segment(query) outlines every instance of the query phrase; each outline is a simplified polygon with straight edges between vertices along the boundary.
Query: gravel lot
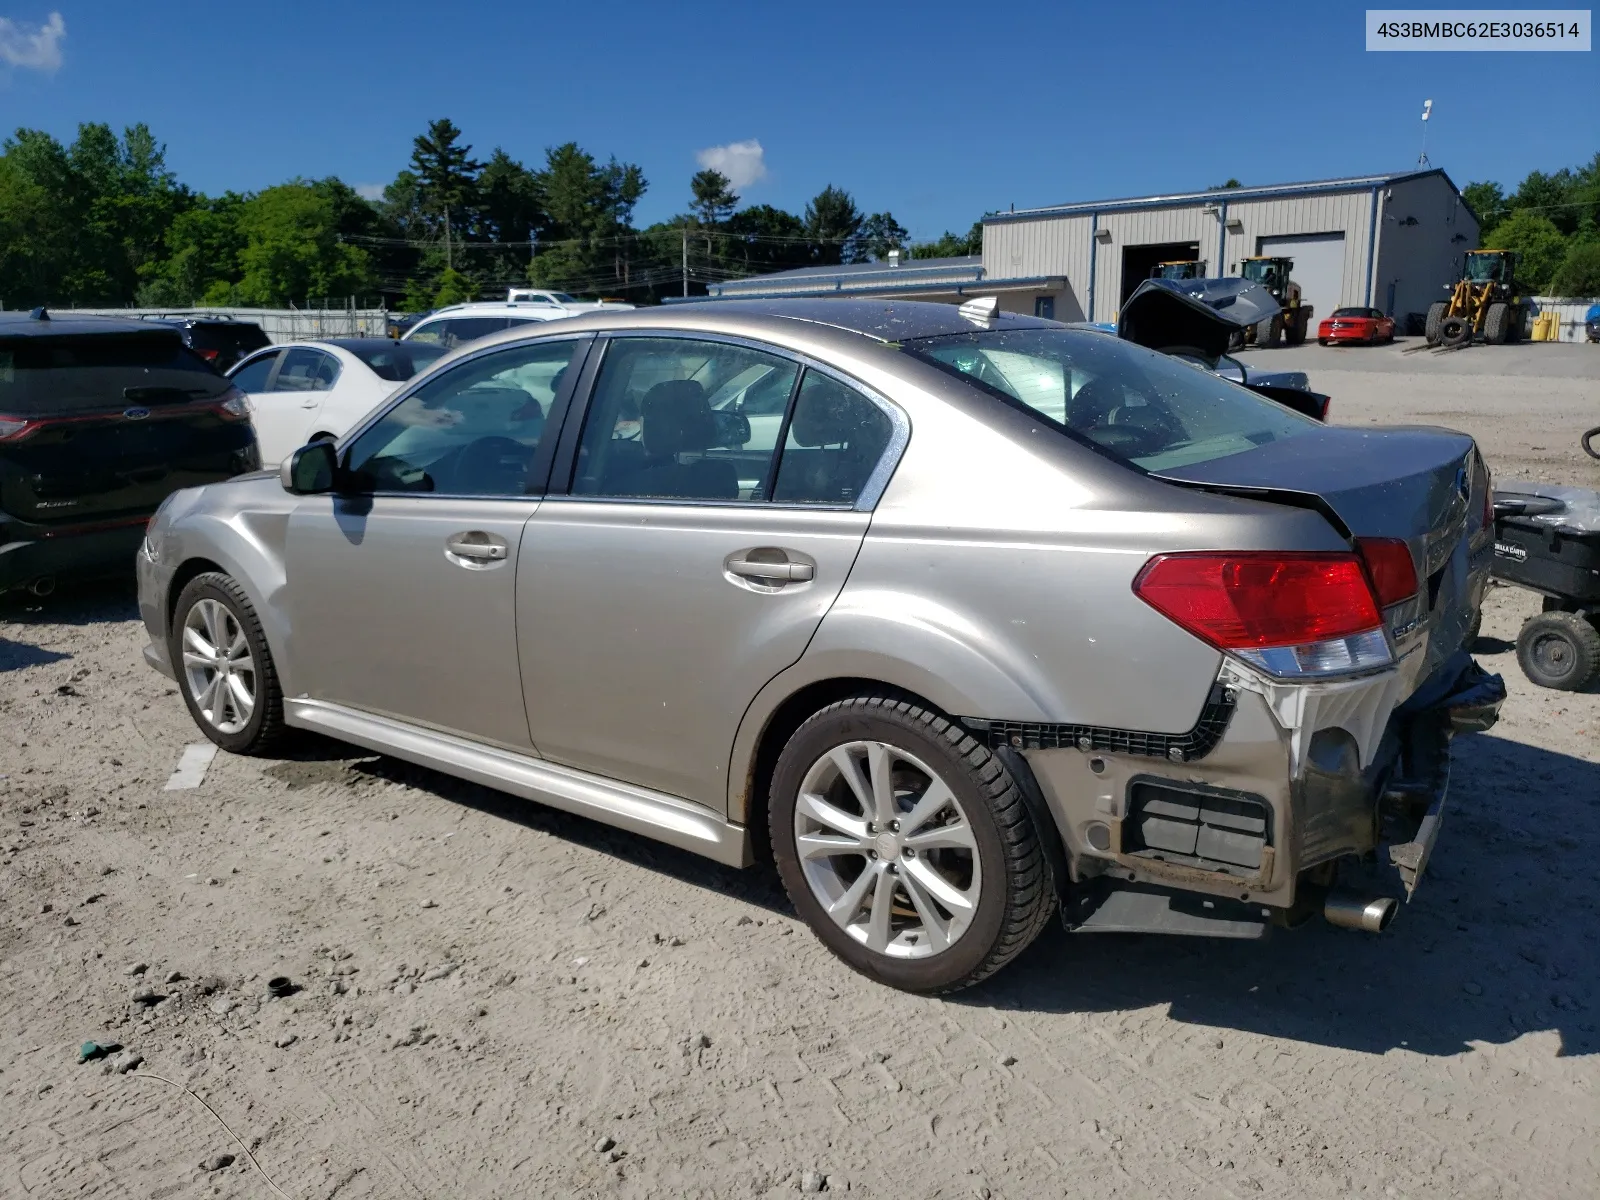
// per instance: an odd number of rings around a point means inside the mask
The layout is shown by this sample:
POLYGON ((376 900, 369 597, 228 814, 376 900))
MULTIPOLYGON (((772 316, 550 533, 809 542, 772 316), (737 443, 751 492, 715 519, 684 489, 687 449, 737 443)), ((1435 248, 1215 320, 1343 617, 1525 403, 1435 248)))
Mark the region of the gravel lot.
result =
MULTIPOLYGON (((1245 944, 1048 934, 997 980, 948 1000, 917 999, 871 985, 834 962, 790 913, 772 876, 726 870, 676 851, 377 756, 310 739, 284 762, 217 756, 199 789, 162 791, 183 747, 199 739, 170 684, 144 667, 130 589, 99 587, 0 600, 0 1197, 748 1196, 814 1190, 888 1196, 1593 1196, 1600 1171, 1600 858, 1600 696, 1543 692, 1526 683, 1508 650, 1534 599, 1505 589, 1491 596, 1479 658, 1506 675, 1511 695, 1497 730, 1459 743, 1451 816, 1425 886, 1380 939, 1320 926, 1245 944), (127 1059, 77 1065, 83 1041, 119 1042, 144 1060, 126 1074, 127 1059), (301 990, 273 1000, 266 980, 283 974, 301 990), (281 1193, 266 1182, 217 1118, 237 1133, 281 1193)), ((1558 345, 1405 356, 1400 347, 1255 352, 1246 361, 1306 367, 1341 419, 1451 424, 1477 436, 1500 477, 1600 484, 1576 437, 1600 418, 1600 348, 1558 345)))

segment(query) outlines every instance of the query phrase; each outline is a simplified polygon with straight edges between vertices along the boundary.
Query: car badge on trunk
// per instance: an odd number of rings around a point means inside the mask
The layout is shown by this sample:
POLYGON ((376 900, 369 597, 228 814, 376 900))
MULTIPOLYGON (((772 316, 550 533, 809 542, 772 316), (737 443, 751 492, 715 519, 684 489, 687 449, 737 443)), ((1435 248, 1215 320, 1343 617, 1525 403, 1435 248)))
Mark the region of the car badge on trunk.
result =
POLYGON ((135 421, 146 419, 150 414, 150 409, 143 407, 132 407, 124 410, 123 415, 126 420, 135 421))

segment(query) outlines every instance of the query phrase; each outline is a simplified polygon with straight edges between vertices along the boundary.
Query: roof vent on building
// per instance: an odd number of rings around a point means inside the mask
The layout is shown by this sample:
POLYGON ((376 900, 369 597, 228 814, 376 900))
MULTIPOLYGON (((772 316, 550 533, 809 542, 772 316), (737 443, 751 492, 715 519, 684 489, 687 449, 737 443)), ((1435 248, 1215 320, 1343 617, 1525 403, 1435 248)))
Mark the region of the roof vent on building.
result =
POLYGON ((994 296, 981 296, 965 302, 959 306, 958 313, 963 318, 976 323, 988 324, 998 315, 998 298, 994 296))
POLYGON ((891 269, 898 268, 901 264, 901 252, 899 248, 893 248, 888 251, 887 258, 888 264, 891 269))

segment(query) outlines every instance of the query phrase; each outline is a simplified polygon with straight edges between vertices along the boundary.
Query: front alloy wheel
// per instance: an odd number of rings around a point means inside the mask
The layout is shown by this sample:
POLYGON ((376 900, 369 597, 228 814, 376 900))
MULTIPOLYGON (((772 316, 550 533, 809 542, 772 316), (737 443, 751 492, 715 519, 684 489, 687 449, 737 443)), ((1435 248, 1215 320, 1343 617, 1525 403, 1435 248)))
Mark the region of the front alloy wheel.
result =
POLYGON ((184 679, 199 714, 214 728, 224 734, 238 734, 248 725, 256 704, 257 672, 244 630, 236 618, 218 599, 201 598, 189 610, 184 621, 182 637, 184 679))
POLYGON ((895 958, 922 958, 944 950, 962 938, 976 911, 983 884, 982 867, 967 814, 947 784, 929 766, 907 751, 882 741, 858 741, 836 747, 814 762, 802 782, 794 819, 795 839, 806 883, 831 920, 851 938, 869 950, 895 958))

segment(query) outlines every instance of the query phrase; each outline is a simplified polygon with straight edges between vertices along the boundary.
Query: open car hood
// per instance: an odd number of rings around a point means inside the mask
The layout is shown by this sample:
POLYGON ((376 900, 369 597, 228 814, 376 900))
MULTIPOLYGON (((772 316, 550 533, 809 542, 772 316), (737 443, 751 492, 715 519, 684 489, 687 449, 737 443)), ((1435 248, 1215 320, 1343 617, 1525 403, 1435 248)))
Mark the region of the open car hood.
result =
POLYGON ((1119 312, 1117 336, 1162 353, 1193 352, 1213 361, 1228 351, 1238 334, 1281 311, 1281 306, 1265 288, 1240 277, 1178 281, 1153 279, 1142 282, 1119 312))

